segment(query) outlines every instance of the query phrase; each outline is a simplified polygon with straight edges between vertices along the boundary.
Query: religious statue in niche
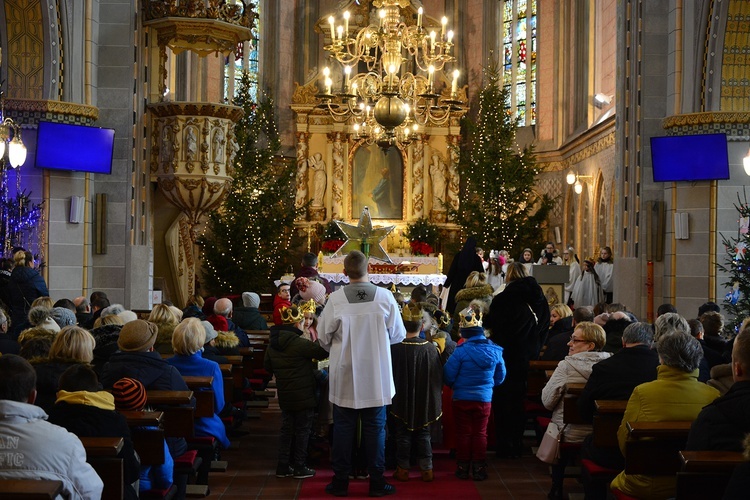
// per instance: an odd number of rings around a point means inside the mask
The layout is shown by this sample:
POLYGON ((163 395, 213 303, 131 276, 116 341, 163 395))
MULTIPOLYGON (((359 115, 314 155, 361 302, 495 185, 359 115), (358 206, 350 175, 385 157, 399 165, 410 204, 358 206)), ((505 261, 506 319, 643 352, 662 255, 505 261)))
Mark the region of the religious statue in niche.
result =
POLYGON ((313 172, 313 187, 312 206, 318 207, 323 206, 327 180, 326 167, 325 161, 322 158, 321 152, 316 154, 308 159, 308 166, 313 172))
POLYGON ((400 150, 396 148, 391 148, 385 153, 376 144, 368 147, 360 147, 354 155, 352 169, 352 208, 351 213, 360 213, 366 206, 370 207, 370 216, 375 219, 401 219, 403 211, 403 161, 400 150))
POLYGON ((197 136, 195 130, 195 128, 191 126, 186 128, 185 132, 186 154, 186 160, 191 161, 195 160, 197 156, 197 136))
POLYGON ((226 142, 224 131, 221 127, 217 127, 214 133, 212 146, 213 158, 214 162, 220 163, 224 161, 224 146, 226 142))
POLYGON ((433 210, 443 210, 442 202, 446 200, 445 194, 446 186, 446 174, 447 168, 446 164, 437 153, 432 153, 432 162, 429 168, 433 199, 432 206, 433 210))
POLYGON ((159 155, 160 162, 166 164, 171 163, 172 159, 172 152, 173 152, 171 135, 170 132, 170 126, 166 124, 162 127, 161 140, 159 155))

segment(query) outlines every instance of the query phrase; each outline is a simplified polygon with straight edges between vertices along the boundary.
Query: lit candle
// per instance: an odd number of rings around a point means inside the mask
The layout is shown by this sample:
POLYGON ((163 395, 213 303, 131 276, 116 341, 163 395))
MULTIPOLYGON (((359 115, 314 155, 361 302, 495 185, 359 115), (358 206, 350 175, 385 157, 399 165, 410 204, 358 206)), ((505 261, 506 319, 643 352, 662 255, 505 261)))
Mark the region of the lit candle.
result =
POLYGON ((323 260, 324 256, 322 250, 320 250, 318 256, 318 261, 321 268, 323 267, 323 260))
POLYGON ((428 93, 432 92, 433 81, 435 68, 432 64, 428 68, 428 93))
POLYGON ((455 69, 453 72, 453 77, 451 89, 451 93, 454 97, 455 96, 457 89, 457 82, 459 74, 459 70, 455 69))
POLYGON ((431 52, 434 53, 435 49, 436 33, 435 31, 431 31, 430 33, 431 45, 431 52))
POLYGON ((346 92, 349 93, 350 89, 350 82, 351 66, 348 65, 344 67, 345 79, 345 84, 346 92))
POLYGON ((389 82, 390 86, 393 86, 394 78, 394 76, 396 72, 396 66, 392 64, 393 65, 390 65, 388 69, 389 71, 389 82))
POLYGON ((441 20, 441 39, 443 39, 445 37, 446 27, 448 21, 447 17, 443 16, 441 20))
POLYGON ((330 27, 331 33, 331 37, 332 43, 335 39, 335 25, 334 27, 335 20, 333 16, 329 16, 328 20, 330 27))
POLYGON ((330 86, 329 82, 331 81, 330 76, 330 70, 328 67, 324 67, 323 72, 324 79, 324 83, 326 86, 326 94, 330 94, 330 86))
POLYGON ((380 9, 379 11, 380 25, 381 30, 384 26, 386 16, 386 12, 384 9, 380 9))
POLYGON ((325 80, 326 92, 327 96, 331 94, 332 80, 330 77, 326 77, 325 80))
POLYGON ((449 55, 453 37, 454 37, 454 32, 450 29, 447 34, 447 43, 445 49, 445 56, 449 55))
POLYGON ((343 26, 339 25, 337 28, 337 31, 338 39, 341 40, 343 39, 343 33, 344 29, 343 26))
POLYGON ((423 8, 421 7, 419 7, 418 12, 417 24, 418 28, 421 28, 422 26, 422 22, 423 8))
POLYGON ((442 273, 443 267, 443 257, 442 253, 440 253, 438 254, 438 258, 437 269, 438 273, 442 273))
POLYGON ((343 15, 344 21, 344 31, 345 35, 348 40, 348 26, 350 15, 349 11, 345 11, 343 15))

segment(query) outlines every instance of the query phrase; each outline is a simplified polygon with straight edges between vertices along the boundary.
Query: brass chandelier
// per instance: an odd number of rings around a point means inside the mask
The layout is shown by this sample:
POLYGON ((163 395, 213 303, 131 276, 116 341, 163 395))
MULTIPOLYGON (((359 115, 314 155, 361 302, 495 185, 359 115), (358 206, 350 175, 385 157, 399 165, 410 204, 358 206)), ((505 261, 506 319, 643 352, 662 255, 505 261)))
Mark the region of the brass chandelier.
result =
POLYGON ((409 0, 375 0, 372 4, 379 8, 377 21, 350 33, 349 24, 351 17, 349 11, 342 12, 340 24, 332 15, 328 18, 331 40, 324 48, 341 66, 341 82, 334 91, 333 73, 327 66, 323 71, 324 92, 315 96, 320 100, 318 107, 327 110, 336 122, 347 122, 359 139, 378 144, 385 149, 395 144, 405 145, 409 143, 421 126, 428 124, 440 126, 448 121, 453 111, 460 111, 463 102, 457 98, 458 69, 454 66, 450 94, 445 96, 436 90, 436 77, 448 70, 448 65, 456 62, 453 31, 447 28, 448 18, 442 17, 440 26, 427 26, 423 24, 423 8, 418 9, 416 22, 406 23, 399 10, 410 5, 409 0))
MULTIPOLYGON (((27 150, 21 138, 21 126, 9 117, 5 116, 4 101, 5 103, 4 93, 0 89, 0 169, 4 170, 4 165, 5 151, 8 150, 8 163, 12 168, 16 168, 20 166, 25 162, 27 154, 27 150)), ((2 62, 2 49, 0 49, 0 65, 2 62)), ((0 85, 2 85, 3 81, 0 81, 0 85)))

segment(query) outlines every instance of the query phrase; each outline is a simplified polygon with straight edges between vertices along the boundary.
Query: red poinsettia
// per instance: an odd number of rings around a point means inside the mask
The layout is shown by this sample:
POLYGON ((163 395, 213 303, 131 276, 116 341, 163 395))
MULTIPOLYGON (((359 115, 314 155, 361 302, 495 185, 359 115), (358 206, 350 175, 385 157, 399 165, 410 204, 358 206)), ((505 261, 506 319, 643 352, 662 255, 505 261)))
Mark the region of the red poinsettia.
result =
POLYGON ((434 249, 427 243, 420 241, 410 241, 410 245, 412 252, 412 254, 417 255, 428 255, 433 253, 434 249))
POLYGON ((322 250, 325 252, 330 252, 332 253, 337 251, 344 243, 344 241, 339 239, 333 239, 331 240, 327 240, 322 243, 322 250))

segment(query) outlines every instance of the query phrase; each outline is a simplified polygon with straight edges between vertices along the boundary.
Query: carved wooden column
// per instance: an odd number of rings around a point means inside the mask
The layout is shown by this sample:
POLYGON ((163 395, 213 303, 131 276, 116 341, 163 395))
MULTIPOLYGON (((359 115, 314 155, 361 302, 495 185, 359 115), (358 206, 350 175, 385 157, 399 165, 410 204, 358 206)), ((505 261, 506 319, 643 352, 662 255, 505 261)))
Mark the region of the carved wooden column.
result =
POLYGON ((417 134, 413 149, 412 176, 413 189, 412 190, 413 208, 412 213, 415 218, 419 218, 423 217, 424 211, 424 146, 429 136, 421 134, 417 134))
MULTIPOLYGON (((296 136, 297 142, 297 148, 296 152, 297 162, 296 185, 296 193, 295 205, 298 209, 304 206, 308 200, 308 172, 307 168, 308 144, 309 134, 302 132, 297 132, 296 136)), ((299 220, 305 220, 305 213, 300 213, 299 220)))
POLYGON ((458 173, 459 151, 460 139, 460 135, 448 135, 449 147, 449 153, 450 157, 448 163, 448 179, 447 200, 449 205, 454 209, 458 209, 459 205, 460 177, 458 173))
POLYGON ((327 135, 328 141, 332 143, 333 147, 333 166, 332 170, 333 174, 333 180, 331 184, 332 192, 332 218, 342 218, 345 216, 343 202, 344 174, 344 132, 332 132, 327 135))

